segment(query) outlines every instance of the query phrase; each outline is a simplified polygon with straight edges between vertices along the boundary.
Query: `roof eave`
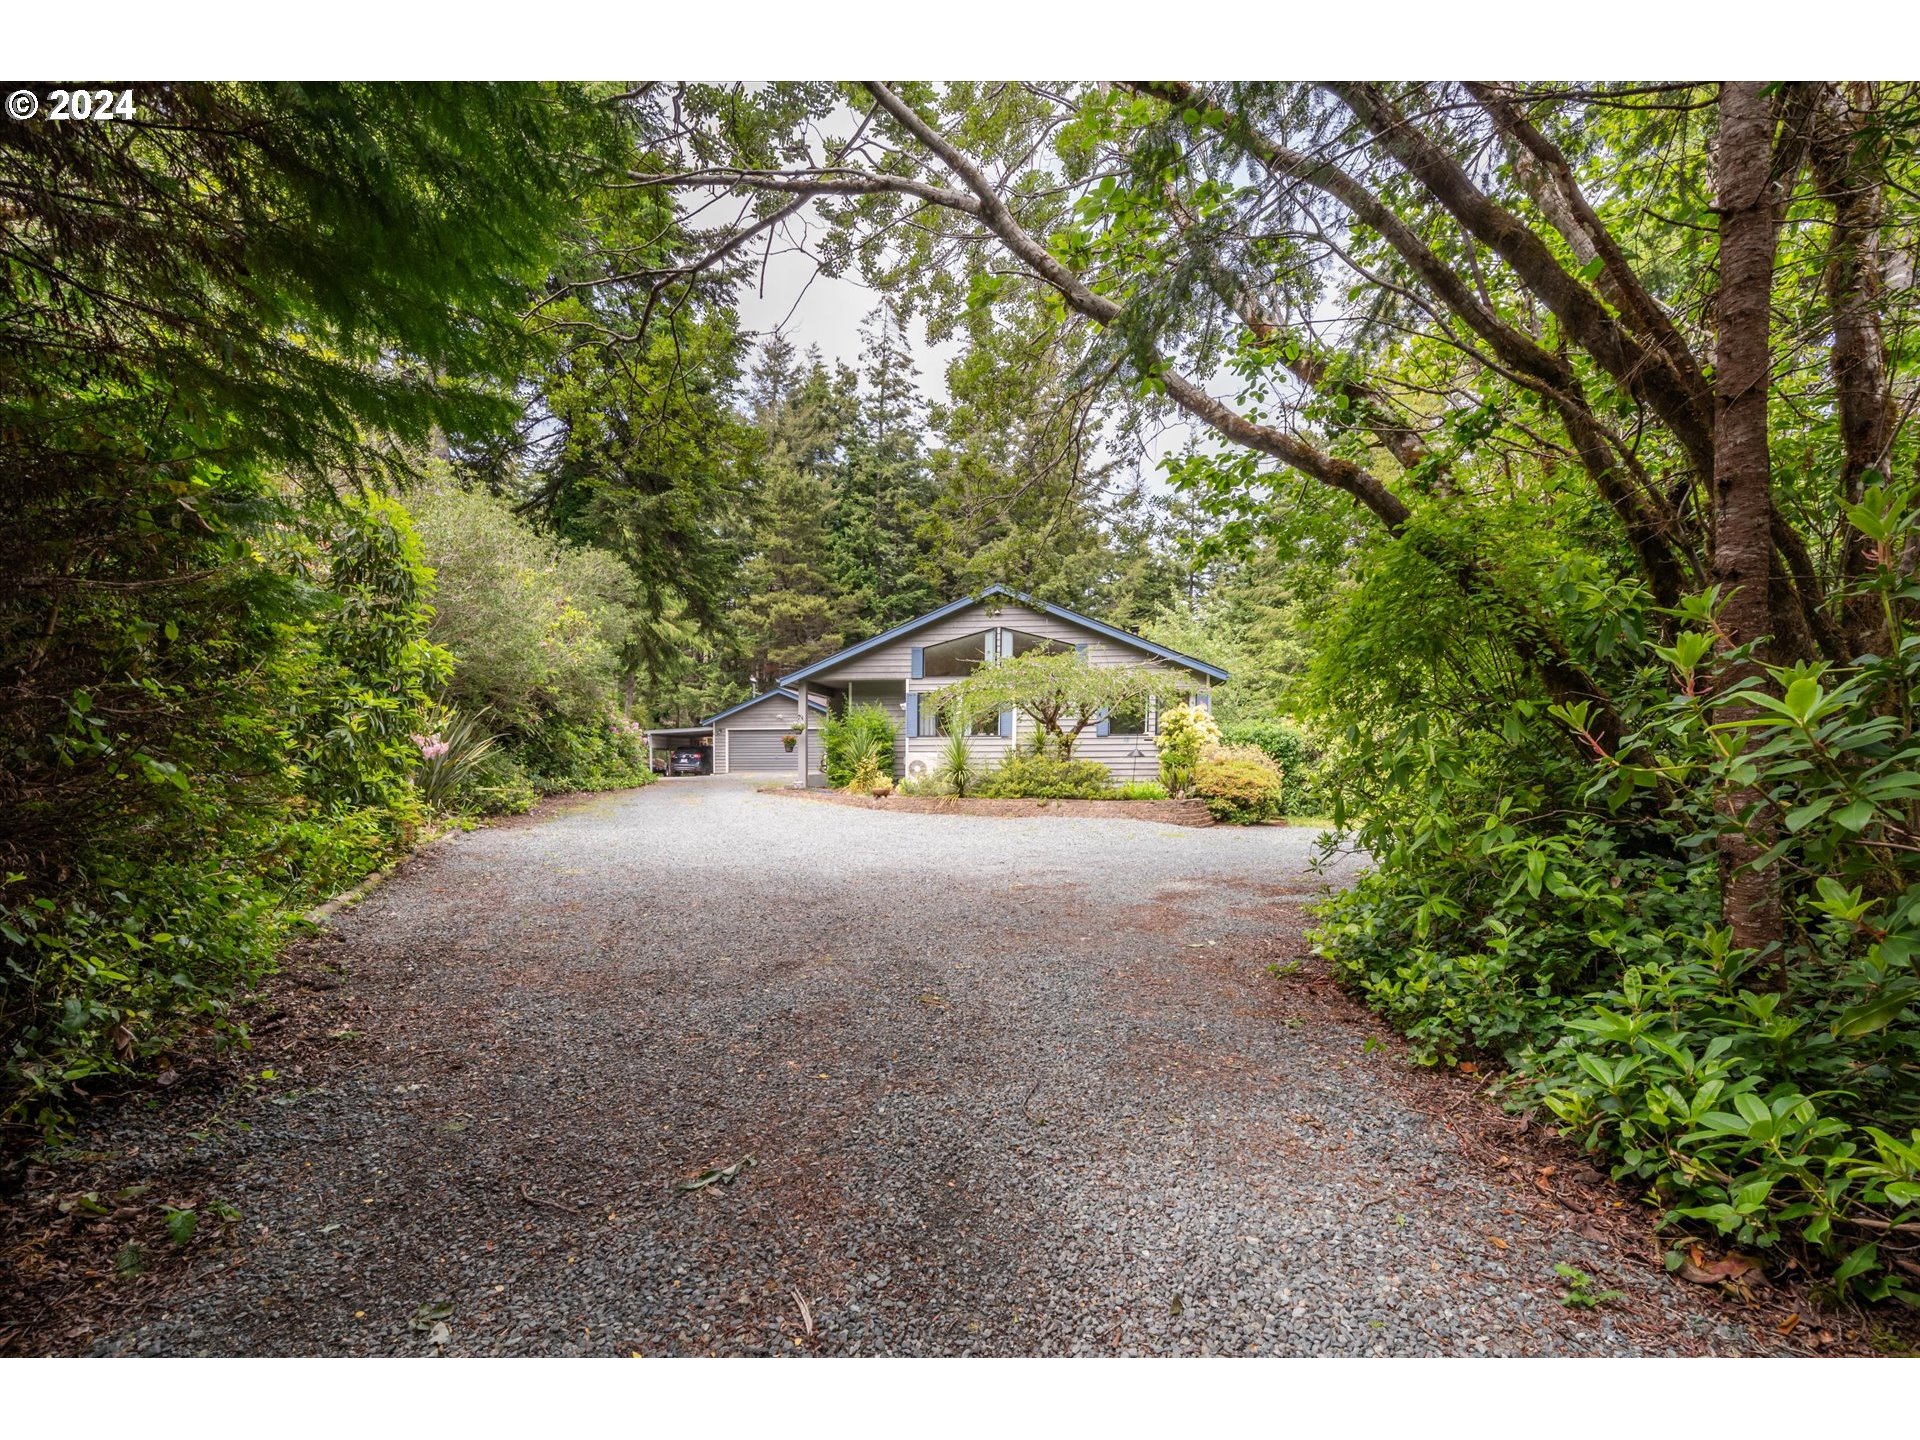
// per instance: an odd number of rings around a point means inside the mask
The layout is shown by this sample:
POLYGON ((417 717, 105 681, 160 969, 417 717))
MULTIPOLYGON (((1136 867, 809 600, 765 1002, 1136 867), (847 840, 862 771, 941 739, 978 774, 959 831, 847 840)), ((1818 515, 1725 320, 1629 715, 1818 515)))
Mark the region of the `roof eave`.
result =
POLYGON ((919 629, 991 597, 1002 596, 1042 613, 1051 613, 1133 648, 1172 662, 1215 681, 1227 682, 1231 674, 1223 669, 1060 606, 1041 601, 1002 584, 995 584, 974 595, 966 596, 884 632, 780 678, 778 684, 783 688, 829 671, 884 644, 906 637, 919 629))

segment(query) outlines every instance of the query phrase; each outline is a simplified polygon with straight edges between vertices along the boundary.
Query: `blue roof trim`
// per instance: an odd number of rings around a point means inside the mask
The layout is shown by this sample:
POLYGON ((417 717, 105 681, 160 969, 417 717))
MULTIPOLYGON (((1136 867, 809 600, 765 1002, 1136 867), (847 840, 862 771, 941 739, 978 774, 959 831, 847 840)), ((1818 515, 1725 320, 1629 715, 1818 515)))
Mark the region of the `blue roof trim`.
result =
POLYGON ((780 678, 782 688, 839 665, 966 608, 997 596, 1008 598, 1035 611, 1060 617, 1094 632, 1222 682, 1231 679, 1228 671, 1060 606, 1045 602, 998 583, 973 596, 964 597, 780 678))
MULTIPOLYGON (((774 690, 753 696, 708 718, 703 724, 709 728, 721 720, 771 698, 780 697, 797 701, 797 692, 787 689, 784 685, 774 690)), ((809 696, 809 708, 825 711, 828 707, 825 699, 809 696)))

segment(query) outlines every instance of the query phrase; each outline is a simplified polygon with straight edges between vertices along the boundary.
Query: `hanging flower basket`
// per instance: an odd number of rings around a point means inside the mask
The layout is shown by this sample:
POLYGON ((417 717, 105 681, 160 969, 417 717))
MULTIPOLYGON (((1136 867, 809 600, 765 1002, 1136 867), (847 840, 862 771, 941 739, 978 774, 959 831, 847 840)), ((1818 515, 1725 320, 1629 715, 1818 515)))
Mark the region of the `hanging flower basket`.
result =
POLYGON ((782 736, 782 742, 785 750, 790 753, 794 751, 798 737, 794 734, 787 734, 782 736))

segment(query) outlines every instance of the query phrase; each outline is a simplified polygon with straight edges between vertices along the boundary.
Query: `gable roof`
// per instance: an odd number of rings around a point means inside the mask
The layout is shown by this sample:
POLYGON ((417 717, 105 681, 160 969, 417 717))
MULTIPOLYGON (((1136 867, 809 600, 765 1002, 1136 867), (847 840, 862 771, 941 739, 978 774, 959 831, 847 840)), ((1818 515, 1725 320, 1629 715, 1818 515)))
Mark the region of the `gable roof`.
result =
MULTIPOLYGON (((797 702, 798 694, 782 685, 774 690, 755 695, 708 718, 703 725, 710 727, 719 721, 769 699, 780 697, 797 702)), ((825 711, 828 707, 825 699, 809 696, 809 708, 825 711)))
POLYGON ((780 678, 782 688, 835 667, 974 605, 1001 596, 1039 613, 1064 619, 1105 637, 1222 682, 1230 679, 1228 671, 1060 606, 1042 601, 997 583, 974 596, 963 597, 937 609, 903 623, 780 678))

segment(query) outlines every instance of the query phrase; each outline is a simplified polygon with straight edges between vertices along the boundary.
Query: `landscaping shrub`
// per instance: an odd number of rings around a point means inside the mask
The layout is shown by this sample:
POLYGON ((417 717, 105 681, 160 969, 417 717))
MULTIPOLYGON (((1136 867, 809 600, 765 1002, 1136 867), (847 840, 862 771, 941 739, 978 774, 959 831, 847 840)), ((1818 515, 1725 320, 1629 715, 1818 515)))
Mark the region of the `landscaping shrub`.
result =
POLYGON ((1165 786, 1156 781, 1134 781, 1121 783, 1096 798, 1119 800, 1155 801, 1169 799, 1169 794, 1165 786))
POLYGON ((848 757, 851 764, 845 790, 872 795, 884 795, 892 792, 893 784, 889 768, 882 765, 882 748, 877 738, 869 734, 860 738, 848 757))
POLYGON ((643 738, 644 729, 620 717, 606 715, 588 723, 549 723, 522 737, 515 749, 535 788, 544 794, 645 786, 654 780, 643 738))
POLYGON ((870 754, 877 772, 890 776, 893 768, 895 737, 894 723, 888 711, 878 704, 862 703, 848 706, 842 715, 828 717, 823 726, 823 755, 828 784, 835 789, 847 788, 853 780, 855 767, 862 756, 870 754))
POLYGON ((610 551, 562 544, 533 529, 504 502, 480 490, 464 490, 443 479, 412 498, 436 586, 431 635, 451 652, 453 666, 444 693, 448 704, 465 713, 486 712, 518 767, 495 767, 492 780, 477 787, 455 783, 446 789, 489 814, 525 809, 527 790, 552 793, 645 785, 653 778, 642 744, 642 728, 617 714, 625 649, 632 635, 632 575, 610 551))
POLYGON ((1011 755, 981 779, 975 793, 985 798, 1095 799, 1105 796, 1111 789, 1110 777, 1105 765, 1092 761, 1062 760, 1056 757, 1021 753, 1011 755))
POLYGON ((1205 801, 1212 817, 1228 824, 1258 824, 1280 819, 1283 815, 1283 774, 1264 751, 1251 746, 1211 746, 1195 768, 1191 790, 1205 801))
POLYGON ((487 753, 463 778, 454 796, 454 806, 466 814, 482 816, 517 815, 530 811, 540 798, 540 792, 525 768, 510 751, 497 747, 487 753))
POLYGON ((1220 743, 1220 731, 1207 710, 1196 706, 1187 705, 1165 708, 1160 715, 1156 745, 1159 752, 1162 782, 1173 795, 1185 795, 1193 786, 1196 769, 1208 747, 1220 743))
POLYGON ((410 735, 420 754, 421 763, 415 777, 423 799, 431 806, 450 807, 467 776, 495 749, 498 738, 481 728, 485 713, 463 714, 449 707, 439 707, 422 720, 422 729, 410 735))
POLYGON ((1280 769, 1284 783, 1282 810, 1289 815, 1310 815, 1324 813, 1326 803, 1315 783, 1319 751, 1301 731, 1283 720, 1237 720, 1221 726, 1221 739, 1227 745, 1256 747, 1270 757, 1280 769))
POLYGON ((934 776, 949 793, 964 798, 979 782, 982 768, 974 756, 967 731, 963 711, 955 726, 955 732, 946 737, 934 776))

